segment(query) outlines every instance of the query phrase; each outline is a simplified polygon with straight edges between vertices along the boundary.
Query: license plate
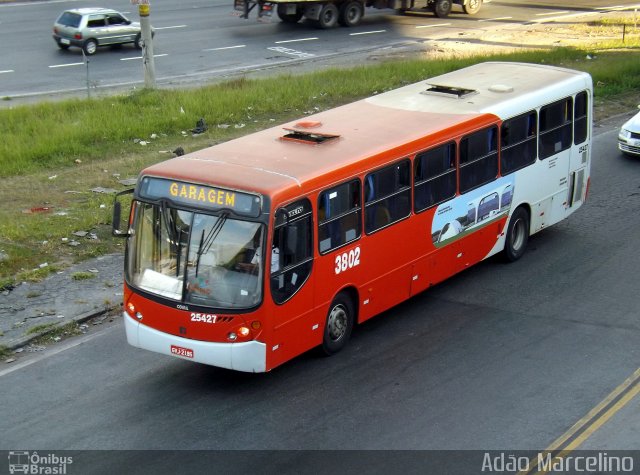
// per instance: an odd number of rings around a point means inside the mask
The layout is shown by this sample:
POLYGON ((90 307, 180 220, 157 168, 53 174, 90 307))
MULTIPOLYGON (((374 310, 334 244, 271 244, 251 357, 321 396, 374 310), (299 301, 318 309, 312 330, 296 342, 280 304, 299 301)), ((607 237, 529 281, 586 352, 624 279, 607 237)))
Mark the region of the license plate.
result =
POLYGON ((629 145, 634 146, 640 146, 640 140, 638 139, 631 139, 628 141, 629 145))
POLYGON ((171 345, 170 350, 170 352, 174 355, 190 358, 194 358, 194 354, 193 350, 179 346, 171 345))
POLYGON ((61 38, 60 41, 60 43, 66 45, 70 45, 70 40, 69 40, 65 38, 61 38))

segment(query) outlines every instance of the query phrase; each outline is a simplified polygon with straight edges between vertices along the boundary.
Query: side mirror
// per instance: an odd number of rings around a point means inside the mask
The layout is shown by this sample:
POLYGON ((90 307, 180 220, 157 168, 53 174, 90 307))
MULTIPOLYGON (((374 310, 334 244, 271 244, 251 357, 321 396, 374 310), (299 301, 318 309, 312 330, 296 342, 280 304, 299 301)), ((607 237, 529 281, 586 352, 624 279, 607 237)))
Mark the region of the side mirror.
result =
POLYGON ((120 199, 123 195, 133 194, 134 189, 129 189, 124 191, 117 193, 114 198, 114 204, 112 224, 112 235, 116 237, 128 237, 129 233, 128 226, 129 220, 127 220, 127 224, 124 230, 121 229, 121 215, 122 205, 120 199))

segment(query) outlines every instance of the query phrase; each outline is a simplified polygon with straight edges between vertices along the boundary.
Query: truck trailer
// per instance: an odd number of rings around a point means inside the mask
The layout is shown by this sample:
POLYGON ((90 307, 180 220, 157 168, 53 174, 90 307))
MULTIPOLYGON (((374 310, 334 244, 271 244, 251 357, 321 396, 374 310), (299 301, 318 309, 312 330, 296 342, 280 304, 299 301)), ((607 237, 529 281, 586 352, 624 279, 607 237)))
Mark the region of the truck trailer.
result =
POLYGON ((401 15, 410 10, 425 10, 433 12, 438 18, 446 18, 452 10, 453 3, 460 5, 465 13, 471 15, 476 14, 483 4, 491 0, 335 0, 329 1, 307 0, 234 0, 234 9, 237 15, 246 19, 253 10, 257 11, 258 20, 270 20, 274 12, 283 23, 296 23, 304 18, 319 28, 324 29, 332 28, 339 24, 343 26, 357 26, 363 18, 366 6, 378 9, 393 9, 401 15))

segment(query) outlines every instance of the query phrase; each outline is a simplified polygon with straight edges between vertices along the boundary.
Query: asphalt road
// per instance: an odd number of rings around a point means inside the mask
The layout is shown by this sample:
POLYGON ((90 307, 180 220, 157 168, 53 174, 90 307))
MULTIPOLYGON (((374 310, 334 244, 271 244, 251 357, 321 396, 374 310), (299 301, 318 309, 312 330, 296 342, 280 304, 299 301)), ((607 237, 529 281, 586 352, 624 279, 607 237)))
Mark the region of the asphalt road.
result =
MULTIPOLYGON (((151 21, 156 31, 154 45, 156 76, 159 84, 194 82, 283 65, 316 62, 322 59, 347 56, 353 65, 363 61, 362 53, 392 46, 424 44, 430 40, 441 38, 457 38, 461 34, 515 27, 531 22, 563 21, 576 15, 593 14, 640 7, 638 1, 624 0, 616 2, 586 0, 571 2, 501 0, 485 5, 477 16, 461 14, 459 8, 446 19, 438 19, 431 14, 419 13, 400 16, 389 10, 367 9, 363 23, 357 27, 319 30, 303 23, 292 25, 283 24, 275 18, 271 23, 258 23, 254 15, 247 20, 232 16, 232 0, 193 0, 177 2, 166 0, 153 0, 151 10, 151 21)), ((0 97, 38 97, 72 91, 97 90, 108 88, 140 86, 144 81, 140 52, 129 45, 116 49, 102 49, 85 64, 80 49, 58 50, 51 36, 54 19, 65 9, 97 5, 94 1, 63 0, 0 4, 0 97)), ((125 0, 113 0, 101 4, 123 11, 135 20, 139 18, 135 7, 125 0)))
MULTIPOLYGON (((567 220, 531 238, 529 251, 514 265, 493 258, 474 267, 358 327, 345 351, 327 359, 308 353, 264 375, 237 373, 166 357, 127 346, 121 322, 91 336, 75 339, 22 367, 0 369, 0 450, 193 450, 237 450, 241 452, 89 452, 76 455, 87 463, 82 473, 168 473, 168 467, 179 467, 178 474, 218 467, 224 473, 388 473, 390 467, 410 473, 480 473, 483 451, 544 450, 640 368, 640 323, 636 296, 640 295, 638 239, 640 232, 640 161, 619 156, 614 143, 622 118, 609 128, 596 129, 590 195, 586 205, 567 220), (360 450, 477 450, 463 453, 361 452, 305 452, 311 450, 360 450), (424 472, 426 454, 443 466, 424 472), (242 452, 246 450, 296 449, 303 452, 242 452), (466 460, 472 469, 454 466, 466 460)), ((637 380, 635 393, 627 393, 627 402, 611 413, 606 423, 592 424, 593 432, 581 447, 606 451, 640 449, 637 380)))

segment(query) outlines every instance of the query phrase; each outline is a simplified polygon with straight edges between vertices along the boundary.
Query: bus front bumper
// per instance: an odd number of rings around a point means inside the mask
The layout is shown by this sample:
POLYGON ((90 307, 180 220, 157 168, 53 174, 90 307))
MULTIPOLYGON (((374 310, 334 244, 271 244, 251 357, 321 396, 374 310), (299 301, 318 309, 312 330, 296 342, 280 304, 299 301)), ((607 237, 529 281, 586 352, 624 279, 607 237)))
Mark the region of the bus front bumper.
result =
POLYGON ((216 343, 188 339, 161 332, 147 326, 135 320, 125 312, 123 312, 127 340, 130 345, 147 350, 209 365, 245 372, 266 372, 266 344, 256 341, 237 343, 216 343))

